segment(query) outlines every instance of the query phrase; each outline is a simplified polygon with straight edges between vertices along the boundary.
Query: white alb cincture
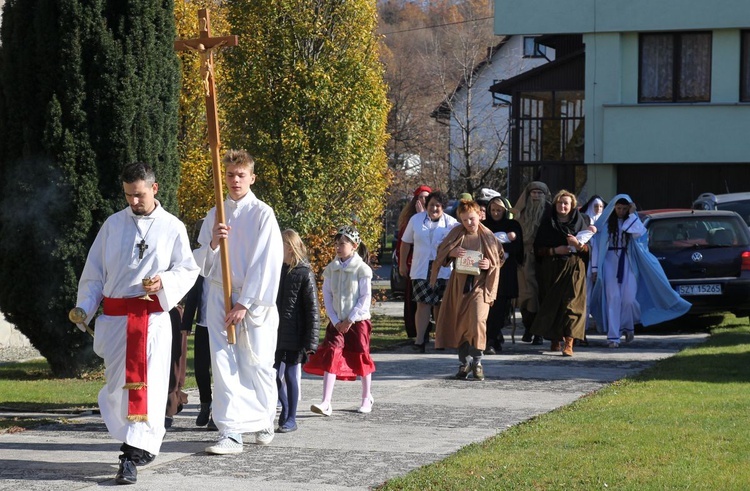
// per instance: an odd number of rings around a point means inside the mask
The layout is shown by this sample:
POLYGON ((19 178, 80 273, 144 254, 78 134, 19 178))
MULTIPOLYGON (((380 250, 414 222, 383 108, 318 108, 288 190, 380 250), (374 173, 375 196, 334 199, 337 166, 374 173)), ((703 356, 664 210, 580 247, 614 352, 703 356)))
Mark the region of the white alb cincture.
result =
POLYGON ((255 366, 259 365, 260 361, 257 355, 254 353, 251 341, 250 342, 249 329, 247 323, 244 318, 237 327, 239 330, 238 341, 241 347, 247 349, 248 355, 248 362, 250 366, 255 366))

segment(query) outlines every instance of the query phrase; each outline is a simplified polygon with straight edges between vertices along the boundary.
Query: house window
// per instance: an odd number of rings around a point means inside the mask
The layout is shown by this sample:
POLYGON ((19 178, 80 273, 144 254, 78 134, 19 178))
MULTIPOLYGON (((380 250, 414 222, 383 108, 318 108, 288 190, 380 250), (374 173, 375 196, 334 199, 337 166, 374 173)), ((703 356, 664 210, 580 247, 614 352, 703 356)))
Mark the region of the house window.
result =
POLYGON ((527 36, 523 38, 523 50, 524 48, 523 55, 525 57, 529 57, 534 58, 541 57, 545 57, 546 53, 546 47, 537 43, 536 37, 527 36))
POLYGON ((743 102, 750 102, 750 31, 743 31, 741 39, 741 73, 740 96, 740 100, 743 102))
POLYGON ((710 32, 686 32, 676 33, 641 34, 640 39, 639 80, 639 102, 710 102, 711 76, 711 46, 712 38, 710 32))
POLYGON ((533 92, 522 92, 518 99, 519 105, 516 126, 518 162, 522 164, 528 162, 545 162, 568 163, 583 162, 584 152, 584 105, 585 99, 583 91, 545 91, 533 92))

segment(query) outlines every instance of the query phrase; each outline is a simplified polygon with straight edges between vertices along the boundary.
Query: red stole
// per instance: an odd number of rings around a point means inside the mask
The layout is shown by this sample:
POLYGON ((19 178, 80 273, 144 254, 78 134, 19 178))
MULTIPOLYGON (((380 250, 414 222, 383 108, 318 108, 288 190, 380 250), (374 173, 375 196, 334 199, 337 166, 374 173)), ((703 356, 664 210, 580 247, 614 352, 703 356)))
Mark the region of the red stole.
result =
POLYGON ((104 297, 103 314, 111 316, 127 316, 126 354, 125 361, 125 384, 122 389, 128 390, 128 420, 143 422, 148 421, 147 410, 147 356, 148 318, 149 314, 163 311, 158 300, 150 301, 138 297, 130 298, 112 298, 104 297))

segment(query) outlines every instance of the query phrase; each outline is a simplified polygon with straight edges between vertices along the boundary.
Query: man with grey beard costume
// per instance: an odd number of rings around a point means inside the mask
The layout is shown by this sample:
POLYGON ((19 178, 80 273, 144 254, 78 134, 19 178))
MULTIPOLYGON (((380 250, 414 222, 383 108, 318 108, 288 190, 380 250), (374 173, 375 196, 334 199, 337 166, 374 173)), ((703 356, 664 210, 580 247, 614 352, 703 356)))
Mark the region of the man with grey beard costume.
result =
POLYGON ((535 270, 534 242, 542 216, 547 209, 551 207, 550 201, 551 195, 548 187, 545 183, 538 181, 533 181, 526 186, 521 196, 513 209, 516 219, 521 225, 523 233, 524 251, 524 257, 522 263, 518 269, 518 281, 519 285, 518 300, 518 306, 522 316, 522 320, 525 330, 522 341, 540 345, 544 342, 541 336, 532 336, 530 329, 539 307, 538 292, 538 284, 536 279, 535 270))

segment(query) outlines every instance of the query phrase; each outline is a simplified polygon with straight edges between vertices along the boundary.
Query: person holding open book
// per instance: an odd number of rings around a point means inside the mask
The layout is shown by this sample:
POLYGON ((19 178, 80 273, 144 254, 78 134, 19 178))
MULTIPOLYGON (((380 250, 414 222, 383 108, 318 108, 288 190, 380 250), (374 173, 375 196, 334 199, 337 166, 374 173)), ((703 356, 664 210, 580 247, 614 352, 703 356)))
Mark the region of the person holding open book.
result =
POLYGON ((476 380, 484 380, 484 375, 481 360, 486 344, 486 323, 489 310, 496 298, 501 268, 505 256, 501 245, 490 230, 480 223, 480 208, 476 202, 462 199, 456 209, 461 224, 452 229, 438 247, 437 254, 432 266, 430 283, 435 285, 441 267, 453 264, 453 270, 448 281, 437 323, 435 343, 436 348, 457 348, 460 364, 456 379, 466 379, 471 371, 476 380))

